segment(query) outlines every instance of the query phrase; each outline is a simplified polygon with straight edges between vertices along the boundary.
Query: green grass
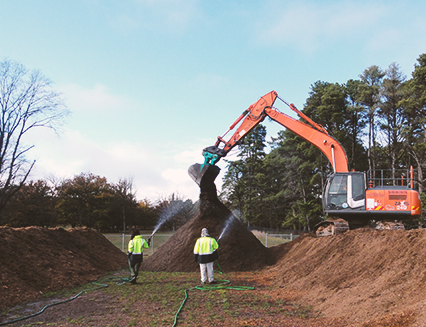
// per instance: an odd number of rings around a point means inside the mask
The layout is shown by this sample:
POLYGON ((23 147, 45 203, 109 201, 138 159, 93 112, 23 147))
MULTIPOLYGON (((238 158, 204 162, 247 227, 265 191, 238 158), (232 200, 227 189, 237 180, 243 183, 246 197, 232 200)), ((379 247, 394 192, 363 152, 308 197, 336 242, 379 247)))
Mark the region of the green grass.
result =
MULTIPOLYGON (((137 285, 117 285, 113 279, 103 278, 99 282, 108 283, 109 287, 85 293, 69 303, 78 306, 79 310, 74 310, 73 306, 63 305, 53 306, 40 315, 24 321, 22 325, 31 326, 49 325, 54 326, 172 326, 176 315, 185 297, 185 289, 189 297, 178 315, 178 326, 244 326, 247 317, 263 325, 268 325, 264 321, 265 317, 278 320, 296 317, 306 319, 314 317, 311 308, 298 305, 272 294, 271 288, 264 285, 257 285, 256 279, 262 276, 260 272, 231 273, 224 275, 216 274, 216 280, 226 279, 232 282, 229 286, 244 286, 248 282, 256 288, 244 290, 224 289, 201 290, 195 288, 199 282, 199 273, 141 272, 137 285), (62 319, 58 322, 54 312, 61 309, 62 319)), ((83 289, 90 289, 94 287, 91 283, 66 292, 76 294, 83 289)), ((124 278, 128 277, 128 271, 124 270, 115 274, 115 278, 124 278)), ((54 298, 58 298, 58 294, 53 294, 54 298)))

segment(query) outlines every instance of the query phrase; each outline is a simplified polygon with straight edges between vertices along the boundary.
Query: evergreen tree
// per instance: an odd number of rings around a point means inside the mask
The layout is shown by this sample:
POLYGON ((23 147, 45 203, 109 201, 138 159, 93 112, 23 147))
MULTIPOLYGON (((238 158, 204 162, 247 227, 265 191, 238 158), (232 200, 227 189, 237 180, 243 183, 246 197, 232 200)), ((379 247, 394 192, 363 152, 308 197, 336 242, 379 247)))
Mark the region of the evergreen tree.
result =
POLYGON ((395 178, 395 170, 406 166, 405 162, 401 165, 400 161, 404 154, 403 151, 403 144, 402 133, 403 127, 406 123, 403 109, 400 104, 403 96, 402 91, 403 84, 405 80, 405 76, 401 73, 397 64, 393 63, 389 66, 387 71, 380 90, 382 101, 379 106, 378 111, 380 118, 379 122, 380 128, 385 134, 385 144, 382 145, 386 147, 387 157, 389 159, 381 163, 383 169, 392 169, 392 178, 395 178))
POLYGON ((346 109, 347 113, 346 128, 350 141, 350 145, 345 149, 348 156, 349 168, 358 171, 364 171, 368 169, 367 156, 363 144, 362 139, 365 134, 364 130, 367 122, 367 111, 360 101, 360 88, 363 83, 359 80, 354 80, 350 79, 345 85, 345 89, 347 100, 347 105, 346 109))
POLYGON ((236 204, 231 206, 231 209, 239 209, 242 213, 244 218, 251 224, 259 223, 261 219, 262 213, 259 209, 262 205, 262 191, 259 184, 259 173, 261 173, 263 160, 265 156, 265 151, 266 143, 265 139, 266 135, 266 129, 263 125, 259 124, 249 133, 245 136, 244 140, 238 147, 240 153, 238 154, 239 160, 229 163, 227 172, 224 177, 223 192, 221 196, 225 198, 228 203, 232 203, 236 200, 236 204))
POLYGON ((380 103, 380 88, 385 74, 378 66, 374 65, 364 70, 364 72, 360 76, 362 83, 359 88, 359 101, 367 108, 368 114, 367 113, 368 121, 368 156, 369 170, 375 169, 376 165, 376 150, 375 152, 376 144, 376 123, 377 109, 380 103))
POLYGON ((321 214, 321 191, 323 186, 322 175, 326 159, 319 150, 298 136, 287 130, 280 132, 277 139, 273 138, 273 150, 266 156, 265 163, 265 170, 268 174, 271 180, 266 199, 271 207, 276 207, 274 218, 280 223, 281 227, 298 229, 300 230, 304 229, 310 231, 314 224, 319 222, 321 214))
POLYGON ((404 83, 403 91, 403 97, 399 104, 403 107, 406 119, 406 123, 402 130, 405 141, 405 146, 408 150, 409 154, 414 160, 416 164, 420 190, 422 193, 423 189, 423 183, 426 181, 424 172, 426 168, 426 54, 422 54, 417 60, 419 64, 415 64, 415 68, 412 74, 412 79, 411 79, 404 83))

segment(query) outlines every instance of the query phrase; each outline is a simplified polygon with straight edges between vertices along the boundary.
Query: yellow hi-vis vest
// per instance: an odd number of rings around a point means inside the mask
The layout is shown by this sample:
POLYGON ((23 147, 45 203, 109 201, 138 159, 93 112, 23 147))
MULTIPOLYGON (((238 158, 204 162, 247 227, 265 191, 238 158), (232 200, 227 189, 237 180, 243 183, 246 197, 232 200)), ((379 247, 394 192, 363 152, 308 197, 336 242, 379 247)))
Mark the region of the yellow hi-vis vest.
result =
POLYGON ((212 262, 216 260, 218 256, 216 251, 219 247, 217 242, 214 238, 210 237, 202 237, 198 239, 197 239, 196 243, 194 247, 194 258, 200 263, 207 263, 212 262))
POLYGON ((128 248, 128 253, 137 254, 142 254, 143 252, 143 248, 149 248, 148 243, 143 239, 141 235, 136 235, 133 239, 129 241, 128 248))

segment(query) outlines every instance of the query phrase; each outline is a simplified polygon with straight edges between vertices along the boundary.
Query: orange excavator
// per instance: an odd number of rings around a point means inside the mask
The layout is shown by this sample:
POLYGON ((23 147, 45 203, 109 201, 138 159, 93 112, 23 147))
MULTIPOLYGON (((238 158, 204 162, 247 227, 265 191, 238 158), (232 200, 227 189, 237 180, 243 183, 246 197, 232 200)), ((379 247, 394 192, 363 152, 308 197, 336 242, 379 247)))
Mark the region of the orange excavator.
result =
POLYGON ((262 97, 242 113, 223 135, 218 137, 215 145, 203 148, 204 163, 190 166, 188 173, 200 187, 201 192, 216 192, 214 181, 221 169, 215 165, 219 160, 227 155, 231 149, 238 145, 247 134, 267 117, 277 122, 315 146, 327 157, 334 171, 328 178, 322 196, 324 215, 329 218, 315 226, 317 236, 337 235, 349 229, 362 227, 371 223, 377 229, 404 229, 402 222, 412 220, 420 216, 421 212, 421 205, 419 192, 414 189, 413 169, 406 171, 397 178, 388 175, 396 176, 394 172, 387 175, 385 171, 363 172, 349 171, 346 153, 340 143, 335 139, 320 125, 314 122, 293 105, 280 98, 276 91, 271 91, 262 97), (279 111, 272 106, 277 98, 290 107, 304 122, 295 119, 279 111), (225 140, 225 136, 241 122, 230 139, 225 140))

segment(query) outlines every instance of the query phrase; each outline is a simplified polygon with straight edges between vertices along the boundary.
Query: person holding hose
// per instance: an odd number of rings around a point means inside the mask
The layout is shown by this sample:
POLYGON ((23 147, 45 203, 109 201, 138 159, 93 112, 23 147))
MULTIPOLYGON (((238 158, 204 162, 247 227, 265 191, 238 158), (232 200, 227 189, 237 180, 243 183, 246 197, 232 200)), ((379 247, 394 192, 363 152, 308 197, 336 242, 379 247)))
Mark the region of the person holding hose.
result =
POLYGON ((142 238, 138 229, 133 229, 131 234, 131 238, 128 245, 128 260, 130 272, 130 284, 136 284, 136 282, 141 264, 143 260, 143 248, 149 248, 151 238, 148 239, 148 241, 142 238))
POLYGON ((214 261, 218 259, 218 255, 217 250, 219 246, 217 242, 214 238, 210 237, 207 229, 203 228, 201 232, 201 237, 197 239, 196 243, 194 247, 194 260, 199 263, 200 267, 201 275, 201 283, 204 284, 206 283, 208 277, 209 284, 214 284, 213 265, 214 261))

